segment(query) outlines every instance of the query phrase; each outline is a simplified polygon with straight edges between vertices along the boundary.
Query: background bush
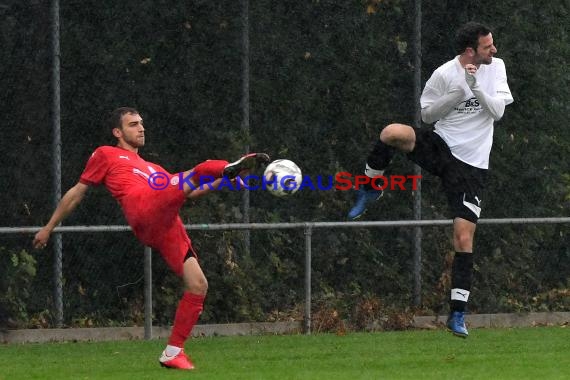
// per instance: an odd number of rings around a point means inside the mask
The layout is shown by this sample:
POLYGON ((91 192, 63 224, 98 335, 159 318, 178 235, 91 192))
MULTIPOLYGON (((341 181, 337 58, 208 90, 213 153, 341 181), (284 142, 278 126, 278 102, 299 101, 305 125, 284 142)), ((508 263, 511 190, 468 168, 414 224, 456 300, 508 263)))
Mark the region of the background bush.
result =
MULTIPOLYGON (((113 143, 110 133, 101 126, 104 115, 117 106, 136 106, 144 116, 148 143, 140 154, 175 173, 208 158, 236 159, 247 149, 268 152, 275 158, 292 158, 308 176, 346 171, 359 173, 380 127, 392 121, 411 123, 416 108, 413 96, 413 2, 396 0, 250 2, 249 132, 242 126, 242 13, 240 2, 83 0, 61 2, 61 104, 63 190, 76 183, 91 152, 99 145, 113 143)), ((491 25, 500 57, 505 60, 514 101, 496 127, 490 182, 484 202, 484 218, 568 216, 570 204, 570 130, 567 126, 569 80, 568 5, 566 1, 510 1, 466 3, 439 2, 424 4, 422 27, 422 81, 439 65, 453 57, 453 31, 466 20, 478 20, 491 25)), ((51 190, 50 4, 46 0, 5 1, 0 10, 0 101, 3 113, 0 144, 1 212, 5 226, 38 226, 46 223, 54 208, 51 190)), ((246 252, 241 231, 191 233, 211 284, 202 323, 298 318, 303 304, 304 248, 302 231, 251 231, 251 251, 246 252)), ((349 229, 314 230, 313 245, 314 305, 362 328, 379 313, 387 317, 394 309, 406 313, 412 303, 411 229, 349 229)), ((525 310, 568 310, 569 226, 565 225, 479 226, 475 244, 476 268, 471 310, 475 312, 505 312, 525 310)), ((64 323, 81 326, 139 324, 142 317, 142 247, 130 233, 82 233, 64 235, 64 323)), ((251 222, 343 221, 353 199, 348 191, 305 192, 287 200, 278 200, 263 192, 251 192, 251 222)), ((37 275, 9 272, 2 281, 26 281, 27 294, 11 294, 9 302, 2 302, 4 315, 23 324, 51 325, 53 259, 48 250, 33 254, 37 275)), ((450 228, 423 228, 422 303, 416 313, 444 312, 449 281, 447 268, 452 249, 450 228)), ((186 223, 242 222, 241 194, 221 193, 188 204, 181 213, 186 223)), ((125 224, 120 208, 104 189, 93 189, 65 225, 125 224)), ((170 324, 179 295, 179 284, 156 254, 154 274, 156 322, 170 324)), ((390 192, 366 215, 369 220, 412 219, 412 192, 390 192)), ((424 219, 447 218, 446 202, 438 179, 424 172, 422 214, 424 219)), ((30 236, 2 236, 2 261, 30 248, 30 236)), ((411 174, 412 164, 397 156, 390 173, 411 174)), ((405 320, 387 323, 405 326, 405 320)))

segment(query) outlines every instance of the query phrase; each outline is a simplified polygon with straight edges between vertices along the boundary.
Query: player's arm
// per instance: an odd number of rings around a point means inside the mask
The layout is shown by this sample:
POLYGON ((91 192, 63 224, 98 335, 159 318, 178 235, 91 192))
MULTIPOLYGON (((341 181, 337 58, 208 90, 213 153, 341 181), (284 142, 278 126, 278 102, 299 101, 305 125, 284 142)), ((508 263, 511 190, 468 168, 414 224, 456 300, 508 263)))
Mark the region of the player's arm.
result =
POLYGON ((464 100, 465 96, 465 92, 461 86, 457 83, 450 83, 447 90, 445 90, 446 85, 443 79, 436 73, 428 80, 424 89, 420 100, 421 104, 421 117, 424 122, 430 124, 442 118, 452 111, 455 106, 464 100))
POLYGON ((477 82, 475 74, 477 69, 475 65, 466 65, 465 70, 465 75, 466 81, 473 93, 477 98, 483 109, 489 112, 492 118, 496 121, 500 120, 504 114, 506 104, 506 100, 498 96, 492 96, 488 94, 481 88, 477 82))
POLYGON ((33 242, 34 248, 41 248, 45 247, 54 228, 60 224, 78 205, 81 202, 89 187, 88 185, 79 182, 74 186, 68 190, 60 201, 49 221, 35 236, 33 242))
POLYGON ((204 184, 203 184, 187 193, 187 198, 190 199, 195 199, 201 196, 205 195, 214 190, 217 190, 222 178, 218 178, 212 182, 204 184))
POLYGON ((207 194, 212 191, 219 190, 225 188, 236 189, 240 189, 245 186, 240 178, 236 177, 237 178, 232 179, 230 184, 227 183, 228 179, 226 178, 218 178, 212 182, 200 185, 201 186, 196 185, 197 188, 194 189, 189 192, 186 197, 189 199, 195 199, 199 197, 207 194))

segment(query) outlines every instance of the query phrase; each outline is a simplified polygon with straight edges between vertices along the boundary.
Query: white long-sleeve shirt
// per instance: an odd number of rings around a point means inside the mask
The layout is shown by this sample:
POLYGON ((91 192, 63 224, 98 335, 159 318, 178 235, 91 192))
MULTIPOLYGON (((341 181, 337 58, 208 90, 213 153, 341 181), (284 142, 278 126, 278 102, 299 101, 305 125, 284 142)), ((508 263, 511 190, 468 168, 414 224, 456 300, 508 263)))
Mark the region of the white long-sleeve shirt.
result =
POLYGON ((449 146, 453 155, 460 160, 473 166, 484 169, 488 169, 494 129, 493 123, 502 117, 505 106, 513 102, 513 98, 508 85, 505 66, 502 60, 494 57, 490 65, 481 65, 475 75, 477 84, 472 91, 465 80, 465 69, 461 66, 458 56, 436 69, 426 84, 420 100, 422 111, 422 119, 427 123, 432 123, 436 121, 435 131, 449 146))

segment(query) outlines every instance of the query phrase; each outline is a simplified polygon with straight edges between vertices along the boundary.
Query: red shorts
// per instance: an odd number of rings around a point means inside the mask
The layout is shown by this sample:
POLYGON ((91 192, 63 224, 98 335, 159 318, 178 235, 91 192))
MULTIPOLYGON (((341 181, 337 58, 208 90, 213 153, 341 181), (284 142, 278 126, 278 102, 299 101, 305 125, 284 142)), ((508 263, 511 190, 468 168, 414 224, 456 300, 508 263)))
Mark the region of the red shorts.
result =
MULTIPOLYGON (((177 181, 170 181, 170 185, 166 189, 156 190, 148 186, 141 187, 133 191, 123 199, 121 203, 125 216, 135 235, 142 243, 159 252, 168 265, 178 276, 182 276, 184 260, 189 253, 197 258, 196 254, 192 247, 191 241, 179 215, 179 211, 186 199, 186 195, 179 185, 177 181)), ((223 169, 228 161, 216 160, 209 160, 198 165, 193 169, 197 176, 207 175, 215 178, 220 177, 223 169)), ((178 173, 171 177, 177 179, 178 173)))
POLYGON ((176 186, 170 186, 163 190, 154 190, 149 187, 143 187, 128 195, 122 203, 124 214, 136 237, 144 244, 159 252, 171 269, 178 275, 182 276, 184 259, 189 250, 193 252, 191 242, 179 215, 179 211, 186 199, 184 192, 176 186))

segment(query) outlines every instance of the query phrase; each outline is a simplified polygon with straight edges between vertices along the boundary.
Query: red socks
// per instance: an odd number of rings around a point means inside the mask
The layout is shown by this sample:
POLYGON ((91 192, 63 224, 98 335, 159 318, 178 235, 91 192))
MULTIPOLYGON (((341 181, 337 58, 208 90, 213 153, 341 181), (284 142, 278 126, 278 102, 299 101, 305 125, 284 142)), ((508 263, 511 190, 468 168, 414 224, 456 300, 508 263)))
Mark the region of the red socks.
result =
POLYGON ((168 343, 170 345, 183 348, 185 343, 197 321, 203 309, 203 305, 205 298, 205 296, 184 292, 183 296, 179 303, 176 313, 173 328, 168 343))
POLYGON ((199 164, 192 170, 195 174, 195 178, 199 178, 204 176, 213 177, 212 181, 213 180, 222 177, 224 168, 228 163, 228 161, 222 160, 208 160, 199 164))

